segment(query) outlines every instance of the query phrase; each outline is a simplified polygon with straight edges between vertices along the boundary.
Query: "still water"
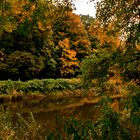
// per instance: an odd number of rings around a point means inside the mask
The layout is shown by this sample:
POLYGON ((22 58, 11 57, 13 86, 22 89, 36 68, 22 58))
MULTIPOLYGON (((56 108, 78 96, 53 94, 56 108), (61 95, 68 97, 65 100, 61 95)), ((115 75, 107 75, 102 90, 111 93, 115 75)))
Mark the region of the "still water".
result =
MULTIPOLYGON (((0 126, 1 132, 6 129, 9 133, 12 132, 14 136, 15 134, 14 139, 44 139, 46 134, 48 134, 57 130, 61 130, 64 123, 66 119, 73 118, 80 120, 86 121, 87 120, 96 120, 97 113, 98 115, 99 113, 99 107, 94 103, 88 103, 84 101, 86 100, 79 101, 81 100, 71 103, 50 103, 46 100, 34 100, 32 101, 24 101, 1 104, 0 109, 1 109, 0 116, 1 125, 0 126), (29 135, 33 135, 31 136, 29 138, 29 135)), ((2 132, 3 135, 2 137, 6 137, 2 132)))

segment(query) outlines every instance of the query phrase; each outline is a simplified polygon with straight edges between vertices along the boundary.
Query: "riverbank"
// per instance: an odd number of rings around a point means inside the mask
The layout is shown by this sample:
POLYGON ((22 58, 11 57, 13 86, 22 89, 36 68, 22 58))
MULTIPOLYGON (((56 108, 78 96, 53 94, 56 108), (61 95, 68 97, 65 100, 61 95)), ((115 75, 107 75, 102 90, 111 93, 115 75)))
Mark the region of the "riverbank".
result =
MULTIPOLYGON (((96 104, 101 101, 103 97, 104 99, 105 94, 97 93, 94 87, 93 87, 88 90, 83 89, 82 87, 82 83, 80 79, 47 79, 39 80, 35 79, 37 80, 32 80, 24 82, 20 81, 13 81, 9 80, 5 81, 0 81, 0 105, 7 107, 8 107, 10 103, 11 108, 13 105, 15 109, 17 104, 20 102, 21 109, 23 105, 23 111, 25 107, 30 110, 30 106, 33 106, 41 108, 40 104, 41 105, 46 105, 45 108, 49 110, 58 109, 68 108, 74 105, 75 106, 80 106, 86 104, 96 104)), ((113 94, 110 96, 108 96, 110 99, 117 100, 123 97, 123 95, 121 94, 113 94)))
MULTIPOLYGON (((114 93, 116 92, 102 91, 97 87, 91 87, 87 90, 82 88, 82 82, 78 79, 48 79, 46 80, 34 80, 25 82, 17 81, 0 81, 1 92, 0 97, 0 102, 1 124, 2 124, 1 128, 3 137, 18 137, 20 139, 24 137, 28 137, 31 139, 43 136, 41 139, 44 139, 45 137, 49 137, 49 134, 53 134, 58 135, 55 131, 57 129, 61 132, 62 136, 68 134, 63 129, 65 125, 69 127, 69 119, 72 120, 70 127, 73 126, 73 129, 79 130, 89 128, 89 121, 89 120, 93 121, 90 124, 94 126, 98 121, 102 121, 106 122, 106 120, 113 115, 115 120, 119 121, 118 126, 124 129, 128 127, 132 133, 132 139, 138 138, 137 131, 129 122, 129 126, 124 123, 128 122, 124 119, 128 119, 126 115, 129 114, 129 110, 125 110, 125 104, 124 102, 126 97, 129 92, 122 92, 119 94, 114 93), (9 126, 8 130, 5 132, 5 127, 9 126), (5 136, 9 130, 11 133, 5 136), (79 123, 75 125, 75 121, 79 123), (29 136, 25 135, 28 132, 29 136), (109 116, 105 117, 107 113, 109 116), (16 135, 10 135, 14 133, 16 135)), ((110 126, 114 126, 114 121, 110 118, 109 123, 113 124, 110 126)), ((77 134, 77 131, 73 131, 72 134, 77 134)), ((98 128, 98 124, 94 129, 97 130, 98 128)), ((116 129, 117 135, 120 130, 116 129)), ((90 130, 86 133, 89 134, 90 130)), ((109 130, 113 130, 110 127, 109 130)))
MULTIPOLYGON (((86 94, 83 94, 83 91, 79 89, 75 90, 68 90, 53 92, 49 93, 45 95, 41 93, 32 93, 25 95, 26 94, 17 93, 17 92, 10 95, 1 95, 0 98, 0 106, 8 109, 9 110, 14 110, 12 111, 20 110, 21 113, 28 112, 39 112, 45 109, 45 111, 50 112, 48 111, 53 111, 58 110, 56 111, 68 109, 75 107, 79 107, 82 106, 86 104, 89 105, 93 105, 93 106, 101 102, 106 97, 101 95, 96 95, 90 91, 86 94), (35 108, 34 110, 32 109, 35 108)), ((118 102, 122 97, 123 99, 123 95, 119 94, 117 95, 113 95, 109 97, 112 101, 113 102, 117 100, 118 102)))

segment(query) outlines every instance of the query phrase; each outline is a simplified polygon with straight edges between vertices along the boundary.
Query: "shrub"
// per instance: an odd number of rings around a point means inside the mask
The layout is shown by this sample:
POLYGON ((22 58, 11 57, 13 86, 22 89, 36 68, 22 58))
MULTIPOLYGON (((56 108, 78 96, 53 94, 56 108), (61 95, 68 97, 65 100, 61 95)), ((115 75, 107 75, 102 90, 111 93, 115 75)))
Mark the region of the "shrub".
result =
POLYGON ((18 81, 13 81, 9 80, 5 81, 0 81, 0 94, 8 94, 12 92, 13 90, 17 90, 15 91, 26 93, 35 92, 48 93, 54 91, 61 90, 72 89, 70 90, 81 88, 81 83, 79 79, 55 79, 57 80, 53 79, 45 79, 41 80, 33 79, 35 80, 30 80, 26 82, 18 81))

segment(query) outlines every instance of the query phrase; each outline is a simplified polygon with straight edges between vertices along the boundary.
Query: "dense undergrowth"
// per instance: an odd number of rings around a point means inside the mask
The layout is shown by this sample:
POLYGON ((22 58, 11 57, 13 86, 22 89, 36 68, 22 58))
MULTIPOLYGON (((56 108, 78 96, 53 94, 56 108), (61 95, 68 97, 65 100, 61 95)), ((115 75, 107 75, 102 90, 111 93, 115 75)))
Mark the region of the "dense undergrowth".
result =
POLYGON ((72 90, 76 89, 80 89, 82 84, 81 83, 80 79, 45 79, 39 80, 35 79, 37 80, 31 80, 26 82, 18 81, 13 81, 9 80, 5 81, 0 81, 0 94, 12 94, 13 92, 17 92, 25 94, 30 93, 34 93, 36 92, 44 94, 56 91, 66 90, 70 89, 72 90))

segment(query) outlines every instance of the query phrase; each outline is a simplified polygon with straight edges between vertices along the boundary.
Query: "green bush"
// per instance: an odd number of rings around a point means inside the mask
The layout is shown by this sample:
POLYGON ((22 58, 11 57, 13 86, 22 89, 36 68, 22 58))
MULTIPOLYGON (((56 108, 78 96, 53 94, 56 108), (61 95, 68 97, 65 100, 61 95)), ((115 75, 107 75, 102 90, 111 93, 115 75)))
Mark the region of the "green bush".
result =
POLYGON ((40 80, 34 79, 36 80, 30 80, 26 82, 18 81, 13 81, 9 80, 5 81, 0 81, 0 94, 8 94, 12 92, 14 90, 18 92, 27 93, 35 92, 48 93, 54 91, 61 90, 72 89, 70 90, 81 88, 81 83, 79 79, 55 79, 57 80, 53 79, 46 79, 40 80))
MULTIPOLYGON (((74 117, 67 119, 69 118, 64 119, 64 124, 62 125, 62 129, 58 128, 53 132, 50 132, 52 133, 46 135, 46 139, 49 140, 59 140, 63 139, 64 135, 67 140, 127 140, 125 139, 131 140, 132 133, 131 132, 131 128, 130 130, 125 127, 120 121, 120 115, 116 112, 115 112, 110 108, 106 106, 104 108, 103 106, 100 116, 95 122, 91 120, 80 120, 73 118, 74 117)), ((137 139, 137 138, 138 137, 134 138, 137 139)))

